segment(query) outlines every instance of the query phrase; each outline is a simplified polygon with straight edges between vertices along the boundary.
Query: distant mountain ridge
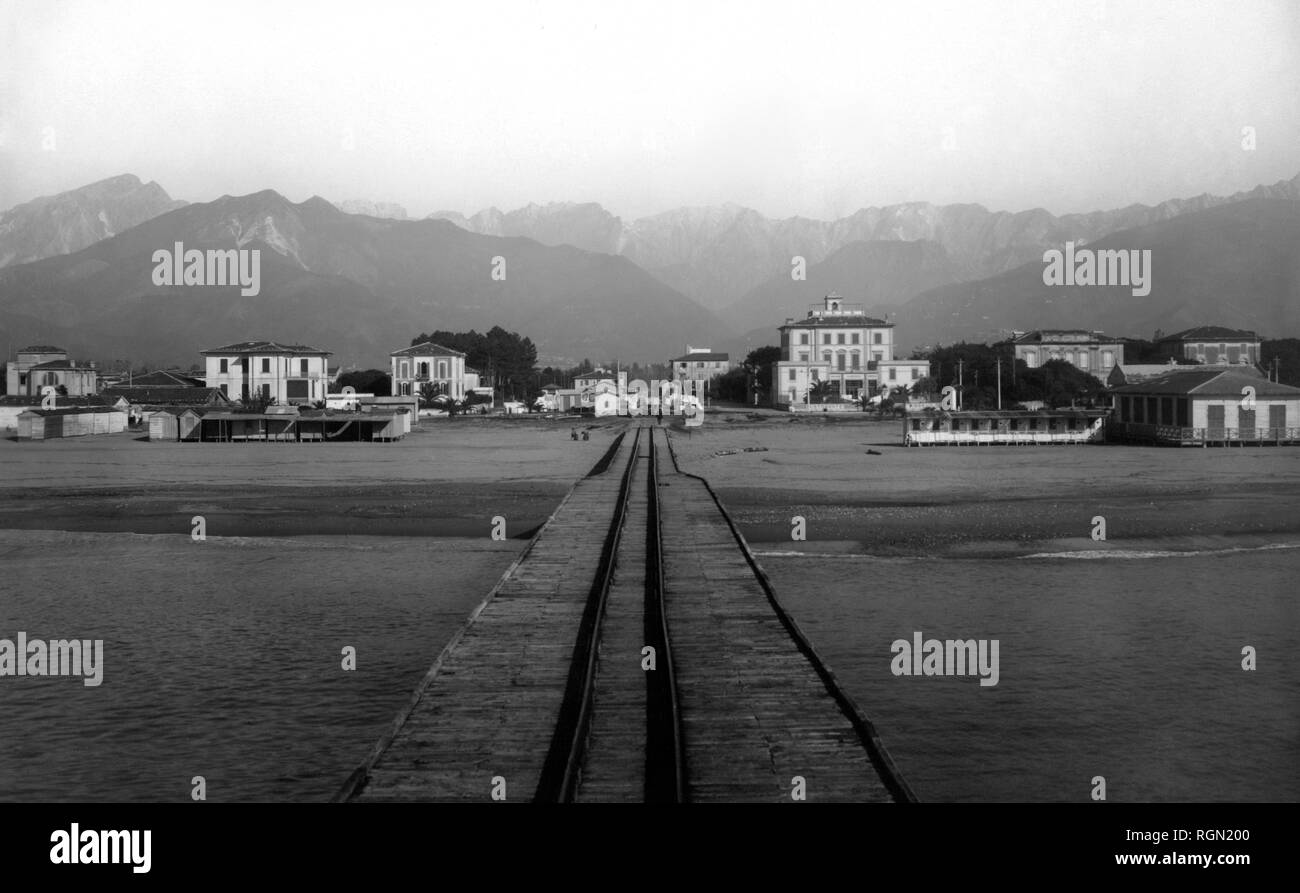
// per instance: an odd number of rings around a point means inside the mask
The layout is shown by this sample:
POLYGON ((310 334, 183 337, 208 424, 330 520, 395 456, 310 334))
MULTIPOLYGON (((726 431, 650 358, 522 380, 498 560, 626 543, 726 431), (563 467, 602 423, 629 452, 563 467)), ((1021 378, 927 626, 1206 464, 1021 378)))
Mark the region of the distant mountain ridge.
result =
POLYGON ((924 202, 865 208, 832 222, 796 217, 775 220, 738 204, 677 209, 627 222, 594 203, 533 205, 507 213, 492 208, 468 217, 448 210, 431 215, 473 232, 533 238, 545 244, 571 244, 588 250, 625 256, 673 288, 713 310, 722 310, 771 278, 789 274, 792 256, 799 255, 812 265, 853 242, 926 240, 944 247, 961 280, 973 280, 995 275, 1041 257, 1043 250, 1066 242, 1087 243, 1104 235, 1251 198, 1300 199, 1300 174, 1293 178, 1224 197, 1205 194, 1149 206, 1136 204, 1120 209, 1056 216, 1042 209, 991 212, 979 204, 936 205, 924 202))
POLYGON ((124 174, 51 196, 39 197, 0 213, 0 267, 29 262, 52 256, 74 252, 186 204, 182 201, 172 199, 157 182, 142 183, 134 174, 124 174))
POLYGON ((410 219, 406 209, 399 204, 390 202, 378 202, 362 199, 351 199, 340 202, 334 202, 335 206, 345 213, 356 214, 390 219, 405 220, 410 219))
POLYGON ((1129 285, 1045 286, 1042 257, 989 279, 949 284, 921 293, 897 309, 894 319, 904 347, 962 340, 991 341, 1004 337, 1010 329, 1065 328, 1102 330, 1111 335, 1150 338, 1157 327, 1168 333, 1205 323, 1255 330, 1267 338, 1300 336, 1300 201, 1254 196, 1238 202, 1214 206, 1105 235, 1089 245, 1092 249, 1151 250, 1151 294, 1137 298, 1129 285))
POLYGON ((560 361, 594 357, 661 362, 692 340, 729 336, 730 330, 714 316, 621 257, 545 245, 529 239, 478 235, 438 220, 400 221, 345 213, 318 196, 296 205, 272 190, 187 205, 73 253, 0 269, 0 334, 13 345, 54 342, 85 358, 124 356, 158 365, 190 365, 200 350, 221 343, 266 338, 310 344, 335 353, 337 362, 387 368, 387 356, 423 330, 486 330, 497 324, 532 337, 542 357, 560 361), (177 241, 187 249, 254 248, 261 249, 261 294, 242 298, 236 286, 154 286, 152 252, 172 248, 177 241), (504 280, 492 278, 496 257, 504 258, 504 280))

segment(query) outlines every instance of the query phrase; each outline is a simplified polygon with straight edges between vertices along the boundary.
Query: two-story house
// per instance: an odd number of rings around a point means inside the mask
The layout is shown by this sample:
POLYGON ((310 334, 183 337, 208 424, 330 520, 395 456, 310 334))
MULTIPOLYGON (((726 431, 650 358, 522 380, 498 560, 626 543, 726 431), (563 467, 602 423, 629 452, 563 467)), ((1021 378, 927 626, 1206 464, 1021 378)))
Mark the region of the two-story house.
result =
POLYGON ((201 351, 206 361, 206 382, 209 387, 215 387, 231 400, 267 399, 280 404, 308 404, 326 399, 330 379, 327 362, 330 352, 303 345, 286 345, 271 341, 249 341, 201 351))
POLYGON ((781 340, 781 358, 774 367, 772 392, 775 405, 786 408, 810 403, 810 391, 822 382, 829 382, 828 392, 845 398, 856 399, 864 393, 872 394, 880 387, 880 364, 894 359, 893 324, 866 315, 863 305, 845 303, 840 295, 833 293, 826 296, 822 304, 811 306, 803 319, 788 318, 779 328, 781 340))
POLYGON ((1075 330, 1037 330, 1028 332, 1013 332, 1010 341, 1015 359, 1024 361, 1029 368, 1037 368, 1052 360, 1063 360, 1105 382, 1113 366, 1124 364, 1124 344, 1120 339, 1108 337, 1099 331, 1075 330))
POLYGON ((65 389, 67 396, 86 396, 96 394, 98 389, 98 373, 93 362, 79 364, 69 358, 67 351, 53 346, 29 346, 17 352, 15 359, 7 364, 7 393, 16 396, 40 396, 45 386, 65 389))
POLYGON ((392 392, 394 396, 418 397, 424 384, 432 384, 438 391, 458 401, 464 399, 468 391, 466 377, 465 354, 431 342, 424 342, 390 353, 392 392))
POLYGON ((1218 326, 1207 325, 1192 328, 1157 339, 1157 348, 1165 355, 1182 360, 1192 360, 1207 365, 1256 365, 1260 359, 1260 340, 1255 332, 1218 326))
POLYGON ((713 351, 709 348, 697 348, 687 345, 687 351, 684 355, 671 359, 672 376, 675 381, 690 380, 702 380, 707 381, 717 375, 727 373, 733 367, 728 353, 713 351))

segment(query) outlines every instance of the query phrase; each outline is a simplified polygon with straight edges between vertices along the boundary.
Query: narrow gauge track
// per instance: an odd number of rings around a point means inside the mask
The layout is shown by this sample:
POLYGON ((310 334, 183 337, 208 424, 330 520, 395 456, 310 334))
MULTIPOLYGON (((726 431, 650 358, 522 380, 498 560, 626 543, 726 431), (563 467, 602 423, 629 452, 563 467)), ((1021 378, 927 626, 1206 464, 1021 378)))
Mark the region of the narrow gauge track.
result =
POLYGON ((511 796, 542 802, 908 802, 916 799, 872 727, 784 608, 725 508, 704 479, 679 470, 666 429, 643 425, 620 434, 589 475, 580 481, 439 657, 391 728, 335 800, 482 800, 489 781, 511 781, 511 796))
POLYGON ((670 643, 664 609, 662 540, 658 492, 657 438, 664 436, 653 427, 637 428, 618 499, 576 645, 569 684, 535 800, 546 802, 681 802, 685 801, 682 738, 670 643))

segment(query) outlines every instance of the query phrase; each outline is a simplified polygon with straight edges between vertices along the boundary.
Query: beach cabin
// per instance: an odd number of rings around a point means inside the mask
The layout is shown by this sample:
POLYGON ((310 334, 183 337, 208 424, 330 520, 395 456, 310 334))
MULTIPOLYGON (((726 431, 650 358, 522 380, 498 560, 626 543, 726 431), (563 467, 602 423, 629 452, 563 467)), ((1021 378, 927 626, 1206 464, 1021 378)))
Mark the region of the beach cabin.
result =
POLYGON ((1244 371, 1220 368, 1197 371, 1180 371, 1112 389, 1114 416, 1108 429, 1112 440, 1165 445, 1271 445, 1300 443, 1300 389, 1263 379, 1244 371))
POLYGON ((181 441, 198 439, 198 429, 204 410, 188 407, 166 407, 152 412, 148 421, 149 441, 181 441))
POLYGON ((904 418, 904 443, 908 446, 1033 445, 1099 443, 1104 439, 1104 425, 1111 410, 1062 408, 1050 410, 970 410, 954 411, 936 410, 908 411, 904 418))
POLYGON ((255 413, 213 412, 202 416, 197 427, 198 439, 204 442, 386 442, 400 440, 409 429, 409 414, 398 412, 338 412, 326 410, 305 410, 299 412, 255 413))
POLYGON ((81 406, 52 409, 32 409, 19 413, 17 420, 17 435, 19 440, 47 440, 57 438, 123 432, 127 427, 127 413, 125 409, 113 406, 81 406))

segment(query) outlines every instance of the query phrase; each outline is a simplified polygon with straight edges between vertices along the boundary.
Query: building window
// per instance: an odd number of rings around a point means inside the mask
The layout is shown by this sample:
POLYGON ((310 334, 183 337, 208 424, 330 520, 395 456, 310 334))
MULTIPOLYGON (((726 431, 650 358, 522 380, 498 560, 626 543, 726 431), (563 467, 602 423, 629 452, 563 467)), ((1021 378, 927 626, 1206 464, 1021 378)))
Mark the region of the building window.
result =
POLYGON ((1114 355, 1114 351, 1102 351, 1102 366, 1106 369, 1115 365, 1114 355))
POLYGON ((262 358, 261 363, 261 372, 265 374, 269 374, 271 370, 270 369, 270 358, 262 358))
POLYGON ((823 333, 823 344, 831 344, 831 333, 823 333))
POLYGON ((1029 350, 1024 352, 1023 358, 1029 368, 1036 368, 1038 361, 1037 351, 1029 350))
POLYGON ((220 374, 228 374, 228 359, 221 359, 219 362, 219 370, 220 374))
POLYGON ((873 334, 873 344, 883 344, 883 337, 882 333, 877 332, 873 334))
POLYGON ((860 352, 854 350, 851 355, 851 368, 856 371, 861 369, 861 363, 860 352))
POLYGON ((889 370, 889 375, 888 377, 890 381, 897 381, 897 368, 892 366, 889 370))
POLYGON ((300 361, 300 375, 304 376, 308 376, 309 372, 309 360, 303 357, 300 361))
POLYGON ((806 352, 800 352, 799 356, 799 360, 803 362, 807 362, 810 355, 806 352))
POLYGON ((837 343, 841 345, 846 344, 846 334, 842 332, 837 334, 837 343))
POLYGON ((799 335, 799 344, 803 345, 807 345, 809 342, 809 337, 807 332, 801 332, 799 335))
POLYGON ((846 371, 846 356, 844 352, 839 352, 837 355, 837 365, 838 371, 846 371))
POLYGON ((828 351, 823 352, 822 359, 823 362, 829 364, 831 361, 831 353, 828 351))
POLYGON ((917 367, 913 367, 911 370, 911 377, 912 381, 916 381, 920 379, 920 369, 917 367))
POLYGON ((445 361, 438 361, 438 377, 441 379, 447 379, 447 365, 445 361))
POLYGON ((792 368, 788 370, 788 380, 792 381, 796 380, 796 370, 792 368))
POLYGON ((420 362, 418 365, 418 375, 423 378, 427 378, 429 375, 429 364, 426 362, 420 362))
POLYGON ((851 336, 851 343, 856 345, 861 343, 861 333, 854 332, 851 336))
POLYGON ((1078 367, 1082 370, 1087 370, 1089 367, 1089 354, 1084 351, 1080 351, 1078 355, 1078 367))

